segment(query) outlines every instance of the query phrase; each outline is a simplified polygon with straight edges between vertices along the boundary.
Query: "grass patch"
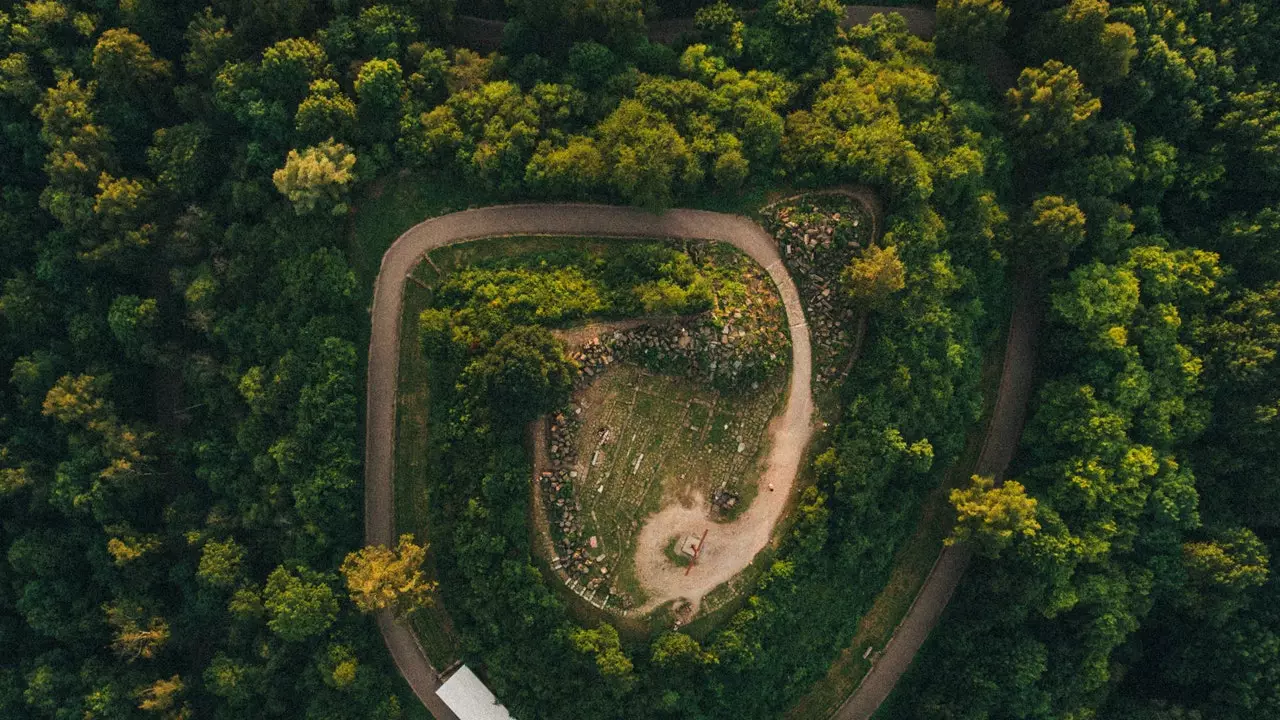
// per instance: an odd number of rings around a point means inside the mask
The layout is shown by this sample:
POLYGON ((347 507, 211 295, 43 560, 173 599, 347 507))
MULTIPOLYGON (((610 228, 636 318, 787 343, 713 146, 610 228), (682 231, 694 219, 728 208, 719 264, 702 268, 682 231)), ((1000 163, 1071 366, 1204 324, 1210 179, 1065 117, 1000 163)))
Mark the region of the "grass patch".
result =
POLYGON ((349 254, 361 287, 370 294, 384 253, 397 238, 411 227, 427 219, 452 212, 495 203, 497 199, 484 191, 460 182, 453 182, 438 176, 420 178, 407 171, 370 184, 355 205, 356 210, 351 222, 349 254))
MULTIPOLYGON (((405 287, 402 327, 402 337, 398 380, 394 486, 396 533, 410 532, 421 542, 429 538, 428 511, 430 501, 427 488, 430 469, 435 465, 433 446, 428 440, 429 370, 416 338, 417 316, 431 302, 431 292, 410 281, 405 287)), ((460 658, 460 641, 455 633, 443 599, 437 594, 435 604, 414 614, 412 626, 435 668, 444 669, 460 658)), ((433 552, 428 551, 424 571, 434 581, 436 577, 433 552)))
POLYGON ((693 559, 681 551, 681 545, 683 541, 683 537, 679 535, 674 535, 664 548, 664 553, 668 560, 679 567, 688 567, 691 563, 693 559))
MULTIPOLYGON (((582 507, 577 514, 584 538, 595 538, 598 546, 590 550, 598 565, 588 573, 592 578, 607 566, 614 591, 639 606, 646 598, 634 574, 634 540, 645 518, 666 505, 709 499, 714 491, 721 488, 752 498, 761 469, 764 430, 781 400, 784 378, 778 375, 751 392, 720 393, 703 384, 681 377, 649 373, 630 364, 618 363, 573 396, 571 414, 582 423, 574 434, 572 496, 582 507)), ((562 550, 563 536, 553 531, 553 538, 562 550)), ((556 518, 556 506, 549 504, 548 508, 556 518)))

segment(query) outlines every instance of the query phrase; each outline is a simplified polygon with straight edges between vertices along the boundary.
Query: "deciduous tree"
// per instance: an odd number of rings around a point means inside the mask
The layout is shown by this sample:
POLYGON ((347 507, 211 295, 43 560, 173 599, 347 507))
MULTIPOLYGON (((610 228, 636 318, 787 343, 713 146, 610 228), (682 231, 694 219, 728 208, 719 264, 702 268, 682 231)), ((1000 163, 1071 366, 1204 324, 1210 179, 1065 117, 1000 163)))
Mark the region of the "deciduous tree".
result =
POLYGON ((885 302, 889 296, 905 287, 905 270, 895 245, 884 248, 872 244, 846 266, 841 273, 841 281, 851 300, 861 307, 873 308, 885 302))
POLYGON ((383 546, 370 546, 348 554, 341 567, 352 601, 364 612, 370 613, 391 607, 399 617, 406 617, 419 609, 430 606, 436 583, 427 580, 422 570, 427 548, 415 544, 411 535, 403 534, 394 550, 383 546))
POLYGON ((947 543, 973 542, 985 555, 995 556, 1018 540, 1034 537, 1041 527, 1036 518, 1037 501, 1027 495, 1025 487, 1016 481, 1007 481, 997 488, 992 478, 974 475, 969 488, 953 489, 950 494, 950 500, 957 513, 957 522, 947 543))
POLYGON ((355 154, 345 145, 328 140, 299 152, 295 150, 290 150, 284 167, 272 174, 275 187, 292 202, 296 212, 301 215, 320 209, 327 209, 335 215, 345 213, 346 207, 342 200, 346 187, 355 178, 352 171, 356 162, 355 154))

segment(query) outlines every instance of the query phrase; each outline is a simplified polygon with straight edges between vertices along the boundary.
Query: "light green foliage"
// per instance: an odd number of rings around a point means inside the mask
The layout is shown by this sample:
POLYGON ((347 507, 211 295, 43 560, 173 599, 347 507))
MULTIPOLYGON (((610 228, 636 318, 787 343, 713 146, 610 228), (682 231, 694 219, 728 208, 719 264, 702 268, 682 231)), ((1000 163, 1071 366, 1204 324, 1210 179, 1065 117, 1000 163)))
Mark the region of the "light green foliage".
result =
POLYGON ((1013 133, 1018 148, 1029 158, 1041 152, 1047 158, 1053 159, 1081 149, 1086 141, 1086 132, 1101 108, 1101 102, 1087 91, 1075 69, 1057 60, 1050 60, 1040 67, 1024 69, 1019 76, 1016 87, 1009 90, 1006 96, 1013 133))
POLYGON ((291 38, 275 43, 263 52, 259 70, 259 81, 269 94, 290 106, 296 106, 305 96, 310 83, 327 75, 330 71, 326 54, 321 46, 314 42, 300 38, 291 38))
POLYGON ((171 73, 171 67, 167 61, 155 57, 149 45, 134 33, 122 28, 109 29, 101 35, 93 50, 93 68, 104 91, 110 93, 114 99, 120 96, 130 96, 155 101, 171 73))
POLYGON ((317 668, 325 684, 329 686, 340 690, 349 688, 356 682, 360 669, 359 661, 353 650, 349 645, 332 643, 317 660, 317 668))
POLYGON ((338 603, 332 588, 315 572, 304 568, 295 573, 283 567, 277 567, 268 577, 263 593, 263 603, 269 614, 268 627, 286 641, 299 642, 323 632, 333 624, 338 611, 338 603))
POLYGON ((997 488, 991 478, 974 475, 969 487, 953 489, 950 494, 950 501, 957 514, 957 521, 947 544, 971 542, 984 554, 993 557, 1015 542, 1034 537, 1041 527, 1036 518, 1037 501, 1027 495, 1025 487, 1016 481, 1007 481, 997 488))
POLYGON ((850 178, 888 188, 890 196, 906 202, 919 202, 929 197, 933 190, 927 159, 909 139, 912 123, 924 121, 918 112, 927 107, 936 109, 940 91, 936 80, 915 67, 893 68, 880 65, 862 65, 849 57, 849 66, 838 69, 832 78, 819 88, 811 110, 801 110, 788 115, 782 150, 783 163, 799 176, 820 182, 839 182, 850 178))
POLYGON ((621 648, 619 636, 616 629, 606 623, 593 630, 579 628, 571 632, 569 639, 574 649, 581 653, 594 655, 596 666, 602 676, 615 682, 632 681, 633 664, 621 648))
POLYGON ((403 72, 398 62, 393 59, 375 59, 367 62, 362 66, 355 80, 355 89, 362 112, 370 113, 373 118, 391 117, 398 116, 403 94, 403 72))
POLYGON ((599 144, 607 166, 609 181, 618 193, 629 202, 656 209, 670 206, 676 189, 693 185, 701 179, 702 170, 679 131, 660 114, 647 108, 636 100, 626 100, 599 125, 599 144))
POLYGON ((659 266, 658 272, 662 277, 657 280, 636 285, 633 290, 646 314, 691 314, 708 310, 713 305, 713 295, 710 280, 697 269, 686 254, 677 252, 671 260, 659 266))
POLYGON ((230 537, 226 541, 209 541, 203 546, 197 572, 197 578, 212 587, 227 588, 234 586, 242 576, 242 566, 246 549, 230 537))
POLYGON ((296 149, 289 152, 284 167, 274 171, 273 181, 278 191, 291 201, 296 212, 301 215, 320 209, 327 209, 334 215, 345 213, 347 207, 341 202, 346 187, 353 179, 352 171, 356 162, 355 154, 346 146, 330 139, 315 146, 308 147, 300 153, 296 149))
POLYGON ((1111 267, 1098 262, 1072 271, 1071 280, 1074 292, 1056 294, 1052 300, 1054 310, 1065 320, 1081 330, 1084 336, 1104 345, 1123 346, 1127 341, 1127 335, 1123 329, 1139 308, 1139 284, 1136 276, 1130 269, 1111 267))
POLYGON ((453 274, 440 290, 441 303, 453 304, 463 300, 477 312, 492 313, 513 324, 542 323, 559 323, 589 316, 606 309, 604 289, 599 282, 585 276, 580 268, 569 266, 542 272, 525 269, 486 270, 471 268, 453 274))
POLYGON ((676 672, 686 671, 699 666, 719 662, 713 653, 704 651, 698 642, 684 633, 670 631, 662 634, 652 643, 652 662, 659 667, 676 672))
POLYGON ((564 147, 556 147, 549 141, 542 141, 530 161, 526 170, 525 181, 533 191, 552 197, 579 197, 586 196, 597 190, 604 182, 607 170, 603 156, 593 138, 578 136, 571 136, 564 147))
POLYGON ((356 125, 357 117, 356 104, 342 92, 337 82, 330 79, 320 79, 312 82, 309 88, 309 94, 300 104, 295 115, 295 126, 302 140, 313 142, 320 142, 327 138, 349 139, 356 125))
POLYGON ((41 89, 36 77, 33 72, 29 56, 24 53, 14 52, 0 59, 0 96, 8 97, 26 106, 32 106, 37 102, 41 89))
POLYGON ((1058 195, 1045 195, 1036 199, 1027 213, 1026 221, 1015 240, 1022 259, 1042 268, 1053 268, 1065 266, 1071 253, 1084 242, 1086 227, 1086 217, 1077 204, 1058 195))
POLYGON ((419 28, 412 15, 397 7, 385 4, 372 4, 361 10, 355 24, 356 33, 360 40, 360 52, 363 57, 382 58, 394 58, 400 55, 402 51, 409 43, 410 39, 418 35, 419 28))
POLYGON ((732 59, 740 56, 743 50, 743 35, 745 26, 738 11, 723 0, 717 0, 717 2, 698 8, 694 15, 694 23, 703 40, 713 47, 725 57, 732 59))
POLYGON ((1184 543, 1183 548, 1183 557, 1193 582, 1237 592, 1264 584, 1269 576, 1269 559, 1266 547, 1253 532, 1244 527, 1222 532, 1219 537, 1211 541, 1184 543))
MULTIPOLYGON (((111 139, 108 130, 97 123, 93 107, 97 84, 84 84, 68 72, 58 73, 56 84, 46 90, 40 103, 35 106, 34 112, 42 124, 40 138, 50 148, 45 167, 54 188, 77 187, 82 193, 85 185, 96 181, 100 173, 107 165, 111 139)), ((77 222, 73 197, 56 195, 49 200, 50 212, 65 223, 77 222)))
POLYGON ((892 294, 905 288, 905 270, 895 245, 883 249, 877 245, 871 245, 860 255, 854 258, 841 272, 840 279, 850 299, 858 306, 866 308, 873 308, 884 303, 892 294))

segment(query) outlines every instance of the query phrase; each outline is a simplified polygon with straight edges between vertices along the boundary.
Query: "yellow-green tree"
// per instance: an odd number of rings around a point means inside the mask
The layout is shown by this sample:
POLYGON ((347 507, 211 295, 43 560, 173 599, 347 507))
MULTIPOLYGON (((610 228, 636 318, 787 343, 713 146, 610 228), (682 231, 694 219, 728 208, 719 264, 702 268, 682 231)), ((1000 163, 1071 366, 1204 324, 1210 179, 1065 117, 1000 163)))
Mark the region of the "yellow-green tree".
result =
POLYGON ((163 714, 163 717, 171 718, 183 717, 178 713, 170 713, 175 707, 176 701, 186 687, 178 674, 167 679, 161 678, 152 683, 137 690, 134 694, 139 701, 138 708, 145 711, 163 714))
POLYGON ((427 580, 421 569, 425 559, 426 547, 415 544, 412 535, 403 534, 394 550, 382 545, 369 546, 347 555, 341 567, 351 599, 360 610, 371 613, 390 608, 401 618, 432 604, 436 583, 427 580))
POLYGON ((859 257, 855 257, 844 269, 841 274, 841 280, 850 298, 857 304, 867 307, 875 307, 884 302, 889 296, 905 287, 905 273, 903 264, 898 255, 896 246, 883 248, 872 244, 859 257))
POLYGON ((985 555, 994 556, 1018 539, 1034 537, 1041 527, 1036 518, 1038 501, 1027 495, 1023 485, 1015 481, 1007 482, 996 488, 992 478, 974 475, 968 488, 952 489, 949 500, 957 511, 957 521, 951 536, 947 540, 948 545, 970 541, 985 555))
POLYGON ((1086 230, 1086 216, 1076 203, 1058 195, 1044 195, 1034 201, 1027 215, 1026 221, 1017 242, 1025 260, 1039 266, 1049 268, 1065 266, 1069 258, 1069 254, 1084 241, 1086 230))
POLYGON ((312 213, 324 200, 332 204, 332 214, 339 215, 346 212, 346 206, 341 201, 346 187, 354 177, 352 170, 356 162, 356 155, 346 146, 330 139, 315 146, 309 147, 300 153, 296 150, 290 150, 284 167, 275 171, 273 178, 276 188, 294 204, 295 211, 299 214, 312 213))
POLYGON ((108 624, 115 630, 112 647, 115 651, 128 662, 140 659, 153 659, 170 638, 169 624, 162 618, 154 616, 148 618, 142 607, 136 602, 124 600, 105 605, 104 609, 108 624))
POLYGON ((1006 95, 1014 139, 1024 156, 1030 158, 1040 154, 1050 159, 1081 149, 1087 141, 1086 132, 1101 109, 1101 102, 1086 90, 1076 69, 1057 60, 1051 60, 1038 67, 1025 68, 1020 74, 1016 86, 1008 91, 1006 95))
POLYGON ((576 629, 569 636, 570 642, 577 652, 594 655, 596 664, 601 675, 617 683, 621 687, 626 687, 634 683, 633 664, 621 647, 619 635, 615 628, 606 623, 595 629, 576 629))
POLYGON ((1210 539, 1187 542, 1182 545, 1182 564, 1187 573, 1189 582, 1184 594, 1184 603, 1199 616, 1219 625, 1224 623, 1247 602, 1248 591, 1266 584, 1269 578, 1269 554, 1267 546, 1248 528, 1236 527, 1216 531, 1210 539))

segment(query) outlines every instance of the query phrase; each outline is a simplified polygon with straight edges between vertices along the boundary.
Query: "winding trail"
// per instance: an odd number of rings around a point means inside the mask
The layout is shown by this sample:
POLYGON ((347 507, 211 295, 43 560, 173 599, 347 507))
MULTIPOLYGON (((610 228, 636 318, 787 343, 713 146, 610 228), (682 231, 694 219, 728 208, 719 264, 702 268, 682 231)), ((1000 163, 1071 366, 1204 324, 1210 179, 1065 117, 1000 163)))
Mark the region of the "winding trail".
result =
MULTIPOLYGON (((873 665, 855 690, 833 716, 833 720, 869 720, 888 697, 941 617, 973 557, 969 546, 955 545, 943 549, 908 611, 873 665)), ((1035 340, 1043 312, 1033 278, 1024 273, 1018 277, 1015 290, 1015 302, 1009 326, 1001 377, 996 401, 975 469, 976 474, 993 477, 1000 484, 1018 446, 1034 384, 1035 340)))
MULTIPOLYGON (((667 588, 667 598, 685 597, 696 605, 705 594, 741 571, 768 542, 775 524, 782 513, 812 433, 811 352, 809 331, 796 287, 781 261, 774 238, 758 225, 744 217, 697 210, 673 210, 657 215, 633 208, 578 204, 498 206, 454 213, 422 222, 402 234, 384 254, 374 290, 368 366, 365 483, 365 543, 391 546, 394 542, 394 451, 403 294, 408 275, 427 252, 440 247, 493 236, 542 235, 710 240, 728 243, 742 250, 764 268, 779 291, 790 326, 792 358, 786 406, 774 422, 772 441, 761 483, 773 483, 777 491, 760 493, 748 511, 734 522, 716 526, 716 537, 709 540, 699 572, 686 577, 683 570, 665 562, 661 568, 644 566, 643 558, 652 553, 661 559, 666 526, 705 522, 708 508, 668 507, 651 516, 637 538, 637 565, 642 582, 657 589, 667 588)), ((455 717, 434 694, 441 681, 409 626, 396 622, 389 611, 378 614, 377 621, 396 664, 416 695, 437 718, 451 719, 455 717)))
MULTIPOLYGON (((658 216, 636 209, 594 205, 514 205, 471 210, 428 220, 405 232, 384 255, 374 292, 368 371, 366 438, 366 544, 392 545, 394 536, 393 486, 395 413, 403 291, 407 276, 425 254, 435 248, 487 237, 538 234, 699 239, 725 241, 743 250, 765 268, 778 287, 791 325, 793 369, 786 408, 779 418, 783 429, 775 438, 767 473, 783 492, 761 493, 748 513, 757 529, 739 534, 731 562, 722 563, 727 576, 708 576, 704 584, 678 588, 696 598, 743 568, 768 541, 769 535, 783 508, 811 432, 810 339, 796 288, 781 263, 774 239, 747 218, 703 211, 673 210, 658 216)), ((942 552, 910 608, 870 671, 834 717, 840 720, 863 720, 873 715, 892 690, 938 622, 972 557, 967 547, 949 547, 942 552)), ((1022 276, 1018 282, 998 396, 975 471, 1001 478, 1015 453, 1033 387, 1034 341, 1042 313, 1032 281, 1022 276)), ((401 673, 424 705, 440 720, 456 720, 435 694, 441 680, 410 628, 395 621, 389 611, 377 615, 378 625, 401 673)), ((690 513, 678 506, 663 512, 690 513)))

